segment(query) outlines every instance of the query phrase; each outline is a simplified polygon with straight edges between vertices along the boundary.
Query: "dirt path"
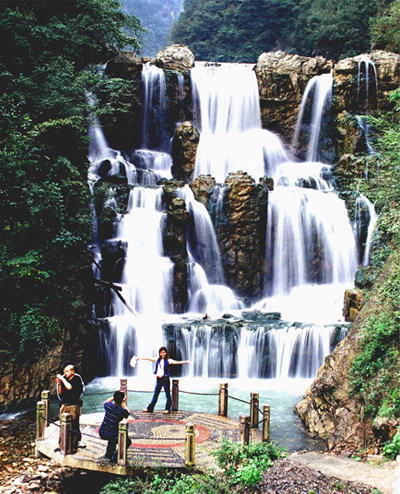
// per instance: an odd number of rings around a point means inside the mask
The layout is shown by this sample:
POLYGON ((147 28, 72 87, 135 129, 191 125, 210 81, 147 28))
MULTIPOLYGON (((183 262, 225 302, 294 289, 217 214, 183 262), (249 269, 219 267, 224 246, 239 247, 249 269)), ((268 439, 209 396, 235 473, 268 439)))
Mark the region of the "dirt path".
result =
POLYGON ((326 453, 310 452, 306 453, 294 453, 287 458, 291 461, 308 467, 313 470, 321 472, 326 475, 347 481, 360 482, 380 490, 383 494, 400 494, 400 462, 393 461, 377 465, 359 462, 353 459, 334 455, 326 453))

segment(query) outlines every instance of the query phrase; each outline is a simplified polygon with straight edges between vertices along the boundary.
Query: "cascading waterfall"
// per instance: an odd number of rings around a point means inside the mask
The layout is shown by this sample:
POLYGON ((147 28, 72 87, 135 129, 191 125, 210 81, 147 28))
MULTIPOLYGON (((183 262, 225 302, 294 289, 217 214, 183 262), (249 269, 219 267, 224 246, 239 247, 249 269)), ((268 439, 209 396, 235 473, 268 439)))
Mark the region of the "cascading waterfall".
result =
POLYGON ((355 209, 355 217, 353 226, 357 241, 359 256, 359 261, 363 266, 367 266, 369 262, 372 242, 373 235, 378 217, 373 204, 363 194, 359 194, 356 200, 355 209))
POLYGON ((360 106, 367 114, 369 110, 372 102, 377 96, 378 87, 377 78, 377 73, 375 63, 370 59, 368 55, 362 55, 358 57, 357 87, 357 92, 360 106))
POLYGON ((297 149, 299 145, 299 141, 303 126, 308 125, 309 129, 308 134, 306 161, 317 161, 320 157, 320 136, 323 119, 327 108, 329 108, 332 92, 332 84, 333 82, 332 73, 314 76, 307 84, 303 97, 295 130, 292 142, 293 148, 297 149), (310 114, 306 120, 306 111, 311 99, 312 104, 310 114))
MULTIPOLYGON (((253 331, 233 327, 222 329, 201 321, 198 315, 231 312, 240 320, 244 305, 224 283, 221 258, 211 218, 205 207, 195 199, 189 186, 182 187, 178 193, 184 199, 191 216, 191 225, 188 234, 188 313, 196 313, 197 320, 190 327, 177 330, 175 346, 182 358, 194 362, 183 371, 192 376, 289 377, 312 377, 330 350, 334 323, 341 319, 343 291, 353 284, 356 262, 356 243, 344 203, 335 193, 330 178, 330 166, 315 161, 303 163, 293 162, 277 136, 261 127, 258 87, 252 66, 233 64, 197 64, 191 72, 195 116, 201 135, 196 157, 195 176, 208 172, 223 184, 228 173, 243 170, 256 179, 269 174, 274 180, 275 188, 269 195, 266 247, 267 269, 265 297, 253 309, 279 311, 286 320, 308 322, 260 329, 253 331)), ((161 237, 163 220, 161 188, 135 187, 131 192, 128 210, 120 219, 116 239, 127 244, 126 257, 121 282, 122 292, 134 314, 114 296, 109 321, 109 373, 116 375, 128 374, 128 359, 134 352, 149 355, 163 342, 162 323, 181 317, 169 315, 172 309, 171 297, 173 263, 163 256, 161 237)), ((135 150, 133 158, 139 178, 141 170, 152 170, 154 176, 140 182, 154 185, 159 178, 168 176, 171 162, 167 144, 167 103, 163 71, 151 65, 145 65, 143 71, 144 102, 143 149, 135 150)), ((332 79, 330 74, 323 74, 306 93, 304 99, 314 98, 312 128, 308 156, 318 156, 320 128, 330 97, 332 79)), ((211 214, 216 225, 223 211, 224 189, 222 185, 214 190, 214 209, 211 214)))
MULTIPOLYGON (((358 59, 357 84, 357 92, 359 107, 363 113, 368 114, 371 108, 376 107, 378 87, 376 66, 372 60, 366 55, 361 55, 358 59)), ((376 153, 371 141, 371 131, 370 126, 364 117, 360 115, 356 115, 356 120, 365 140, 365 144, 368 154, 372 155, 376 153)), ((365 177, 368 178, 368 168, 366 168, 365 177)))
POLYGON ((258 86, 255 74, 249 65, 242 64, 221 64, 217 66, 197 63, 191 71, 191 76, 194 106, 195 122, 201 132, 196 158, 194 177, 203 174, 211 174, 219 183, 223 183, 228 173, 243 170, 256 179, 272 171, 279 163, 289 159, 278 137, 271 132, 261 128, 258 86))
POLYGON ((126 305, 114 294, 112 305, 112 316, 108 318, 113 337, 108 346, 116 351, 108 360, 116 364, 110 368, 110 373, 116 375, 123 375, 127 370, 128 355, 125 349, 130 348, 130 357, 135 351, 143 355, 153 355, 157 346, 162 340, 161 319, 162 315, 172 311, 172 303, 171 298, 173 265, 169 258, 163 256, 162 234, 163 220, 161 193, 161 189, 135 187, 130 193, 127 213, 119 221, 117 234, 115 239, 127 244, 126 257, 121 282, 122 294, 134 313, 129 311, 126 305))

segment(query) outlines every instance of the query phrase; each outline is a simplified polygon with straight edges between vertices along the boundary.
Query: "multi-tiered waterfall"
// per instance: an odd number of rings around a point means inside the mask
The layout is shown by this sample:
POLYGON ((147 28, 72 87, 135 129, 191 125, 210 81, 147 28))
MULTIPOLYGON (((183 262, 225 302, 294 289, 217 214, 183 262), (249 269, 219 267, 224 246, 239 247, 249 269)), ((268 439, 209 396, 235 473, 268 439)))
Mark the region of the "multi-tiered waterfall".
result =
MULTIPOLYGON (((261 127, 257 81, 251 66, 234 64, 197 64, 191 72, 193 112, 200 133, 194 175, 211 174, 219 183, 214 190, 212 218, 205 206, 196 200, 189 186, 178 187, 177 196, 183 199, 192 219, 187 238, 188 302, 185 315, 172 314, 173 263, 165 254, 162 239, 165 218, 162 187, 155 184, 169 175, 172 162, 170 154, 171 124, 168 120, 168 104, 163 70, 147 64, 143 68, 144 108, 142 127, 142 147, 132 154, 133 165, 124 157, 118 158, 125 166, 132 187, 126 212, 118 215, 112 243, 118 242, 125 250, 122 275, 119 281, 126 306, 114 295, 106 320, 110 329, 106 332, 107 374, 120 375, 135 372, 127 365, 132 354, 153 354, 166 340, 166 328, 179 358, 190 359, 193 363, 184 371, 190 376, 291 377, 313 377, 331 348, 336 323, 340 321, 344 289, 352 286, 357 263, 356 238, 344 203, 335 192, 330 177, 330 165, 317 162, 320 126, 329 105, 332 83, 331 74, 326 74, 311 82, 304 99, 312 100, 310 138, 307 147, 308 162, 296 162, 277 136, 261 127), (265 176, 273 177, 275 188, 269 195, 266 234, 264 296, 254 307, 244 309, 244 304, 225 283, 218 240, 213 224, 223 210, 225 193, 223 184, 228 173, 243 170, 257 180, 265 176), (245 322, 253 317, 249 311, 280 312, 285 322, 276 315, 276 322, 256 317, 250 325, 245 322), (224 314, 233 323, 229 326, 212 320, 224 314)), ((100 176, 104 161, 111 162, 108 173, 112 173, 112 159, 116 152, 108 148, 96 121, 92 129, 91 174, 100 176)), ((181 92, 183 80, 178 77, 181 92)))

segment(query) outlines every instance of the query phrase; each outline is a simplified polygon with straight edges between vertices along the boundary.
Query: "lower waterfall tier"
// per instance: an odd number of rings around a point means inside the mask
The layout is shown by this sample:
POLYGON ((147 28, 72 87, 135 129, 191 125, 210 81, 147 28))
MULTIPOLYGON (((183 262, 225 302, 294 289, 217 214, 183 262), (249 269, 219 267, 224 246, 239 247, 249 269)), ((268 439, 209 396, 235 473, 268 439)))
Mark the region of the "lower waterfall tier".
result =
POLYGON ((174 370, 174 374, 193 377, 260 378, 307 378, 314 377, 325 358, 335 347, 347 332, 348 324, 326 325, 314 325, 297 322, 288 322, 281 320, 279 313, 262 313, 258 311, 242 311, 239 317, 226 313, 221 319, 178 317, 168 321, 144 321, 137 318, 125 317, 122 321, 119 316, 98 320, 100 334, 102 363, 102 371, 100 375, 140 375, 141 370, 129 368, 129 360, 133 355, 150 356, 157 353, 157 343, 167 345, 171 358, 179 360, 190 360, 191 364, 174 370), (145 331, 150 341, 148 348, 140 348, 140 334, 145 331))

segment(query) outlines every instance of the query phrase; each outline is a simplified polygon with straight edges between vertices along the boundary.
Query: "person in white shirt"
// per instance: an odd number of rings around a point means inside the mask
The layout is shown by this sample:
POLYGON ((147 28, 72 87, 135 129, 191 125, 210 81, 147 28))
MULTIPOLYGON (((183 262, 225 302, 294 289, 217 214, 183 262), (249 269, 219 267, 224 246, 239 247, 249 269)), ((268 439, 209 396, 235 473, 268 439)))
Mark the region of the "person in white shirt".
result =
POLYGON ((169 413, 171 410, 172 401, 170 391, 170 372, 169 365, 186 364, 191 362, 189 361, 177 361, 169 358, 167 347, 161 347, 159 350, 159 357, 132 357, 131 361, 131 365, 134 366, 138 360, 146 360, 152 362, 156 362, 154 373, 156 376, 156 384, 151 402, 149 404, 143 411, 152 413, 162 389, 163 387, 166 395, 166 404, 164 413, 169 413))

